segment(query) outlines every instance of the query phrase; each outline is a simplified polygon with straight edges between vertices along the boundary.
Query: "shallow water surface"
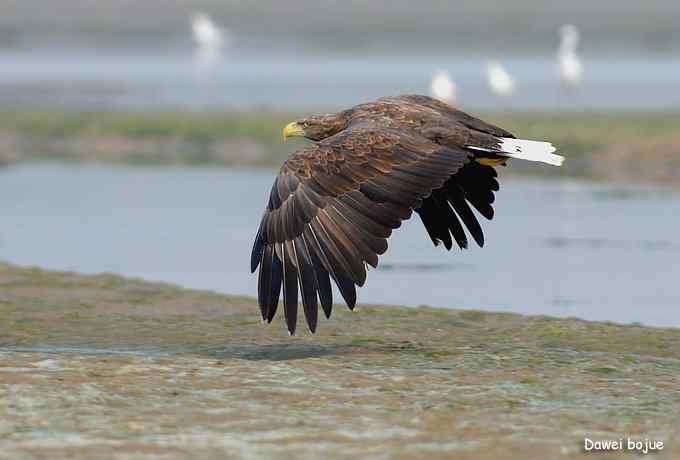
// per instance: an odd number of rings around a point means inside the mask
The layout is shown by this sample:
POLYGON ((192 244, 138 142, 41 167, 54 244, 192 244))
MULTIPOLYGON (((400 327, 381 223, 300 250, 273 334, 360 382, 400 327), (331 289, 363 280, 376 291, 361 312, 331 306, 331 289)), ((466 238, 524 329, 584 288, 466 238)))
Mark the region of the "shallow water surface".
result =
POLYGON ((368 52, 319 54, 305 52, 290 54, 275 52, 232 52, 213 62, 203 62, 186 50, 125 49, 100 51, 58 48, 43 50, 0 50, 0 103, 5 107, 104 109, 259 110, 318 110, 340 108, 387 95, 410 93, 428 94, 432 73, 441 69, 450 73, 458 88, 458 104, 465 108, 483 109, 560 111, 565 110, 670 110, 680 106, 680 96, 677 90, 680 77, 680 61, 673 56, 637 55, 625 57, 584 56, 585 83, 578 91, 563 91, 556 74, 555 57, 551 54, 535 55, 517 54, 504 56, 502 61, 517 82, 516 94, 502 101, 489 90, 486 78, 487 60, 494 57, 449 53, 421 53, 389 54, 368 52))
MULTIPOLYGON (((448 251, 432 245, 417 217, 407 222, 390 238, 390 248, 377 270, 371 270, 365 287, 359 290, 359 302, 476 308, 680 327, 680 289, 676 286, 680 267, 680 194, 665 189, 584 183, 570 180, 541 180, 501 177, 501 191, 497 196, 494 222, 482 222, 486 235, 486 247, 448 251)), ((227 169, 131 168, 125 167, 42 165, 19 166, 0 170, 0 260, 54 269, 93 273, 105 271, 233 294, 256 295, 256 278, 248 269, 251 245, 274 174, 271 170, 227 169)))

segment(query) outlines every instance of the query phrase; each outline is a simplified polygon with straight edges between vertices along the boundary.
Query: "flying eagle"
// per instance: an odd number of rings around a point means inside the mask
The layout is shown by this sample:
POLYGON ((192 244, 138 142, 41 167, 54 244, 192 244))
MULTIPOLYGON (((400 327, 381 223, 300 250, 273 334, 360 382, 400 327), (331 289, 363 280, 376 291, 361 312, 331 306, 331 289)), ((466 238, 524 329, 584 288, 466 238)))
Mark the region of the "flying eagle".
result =
POLYGON ((331 316, 332 302, 331 279, 335 282, 348 307, 352 310, 356 302, 356 286, 364 286, 367 264, 377 268, 378 256, 386 252, 388 238, 415 210, 435 246, 442 243, 449 251, 455 242, 461 249, 469 246, 465 228, 480 247, 484 244, 483 231, 471 206, 487 219, 493 218, 494 192, 500 190, 494 166, 504 165, 509 157, 560 166, 563 161, 550 143, 517 139, 511 133, 469 115, 433 98, 417 95, 380 98, 334 114, 310 116, 288 124, 283 131, 284 137, 301 136, 315 142, 294 152, 285 162, 275 180, 254 243, 251 259, 251 272, 259 267, 258 298, 262 319, 271 322, 276 313, 281 290, 287 328, 291 335, 295 333, 298 313, 298 288, 301 296, 304 313, 310 332, 316 331, 319 302, 327 318, 331 316))

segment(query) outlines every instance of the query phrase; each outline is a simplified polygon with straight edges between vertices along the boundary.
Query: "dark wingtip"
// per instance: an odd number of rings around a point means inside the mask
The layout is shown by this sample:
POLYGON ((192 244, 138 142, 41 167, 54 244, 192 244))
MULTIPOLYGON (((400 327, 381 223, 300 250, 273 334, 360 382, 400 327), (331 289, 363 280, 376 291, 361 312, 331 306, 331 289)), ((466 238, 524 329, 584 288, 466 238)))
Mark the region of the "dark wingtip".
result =
POLYGON ((356 303, 356 290, 354 282, 350 279, 341 275, 338 275, 335 280, 337 285, 344 300, 349 309, 353 310, 356 303))
POLYGON ((291 317, 286 315, 286 318, 285 318, 287 326, 288 331, 290 336, 294 336, 296 332, 297 319, 296 315, 291 317))
POLYGON ((483 248, 485 242, 483 233, 478 233, 476 232, 472 233, 471 231, 472 235, 472 236, 477 245, 481 248, 483 248))
POLYGON ((269 306, 267 313, 267 317, 266 319, 268 324, 270 324, 275 316, 278 306, 278 299, 277 297, 277 301, 269 306))
MULTIPOLYGON (((303 305, 305 315, 306 323, 308 328, 312 334, 316 332, 318 320, 317 320, 318 304, 314 303, 311 305, 303 305), (313 312, 311 311, 313 308, 313 312)), ((315 296, 316 301, 316 293, 315 296)))
POLYGON ((319 290, 320 295, 320 299, 323 312, 326 319, 330 319, 332 312, 332 295, 329 288, 329 292, 322 296, 322 292, 319 290))
POLYGON ((264 248, 264 241, 259 231, 258 232, 252 249, 251 256, 251 264, 250 262, 251 273, 255 272, 259 264, 263 254, 264 248))
POLYGON ((285 320, 287 325, 287 329, 291 336, 295 335, 297 323, 297 311, 293 312, 292 309, 293 308, 297 309, 297 303, 294 307, 289 305, 284 307, 284 311, 288 310, 285 316, 285 320))

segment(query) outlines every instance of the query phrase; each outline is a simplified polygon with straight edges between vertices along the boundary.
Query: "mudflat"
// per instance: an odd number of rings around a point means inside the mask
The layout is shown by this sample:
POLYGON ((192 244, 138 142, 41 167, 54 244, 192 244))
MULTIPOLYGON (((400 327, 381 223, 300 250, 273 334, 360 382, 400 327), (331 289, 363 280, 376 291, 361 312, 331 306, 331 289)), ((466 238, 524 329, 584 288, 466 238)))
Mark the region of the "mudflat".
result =
MULTIPOLYGON (((319 332, 313 337, 300 326, 298 336, 288 337, 280 314, 270 326, 262 324, 254 300, 109 275, 87 276, 0 264, 0 459, 44 458, 94 459, 113 458, 344 458, 355 457, 492 459, 501 458, 589 458, 595 454, 584 451, 584 438, 599 441, 631 438, 665 443, 655 458, 680 458, 680 330, 462 310, 361 305, 353 313, 337 304, 332 319, 320 322, 319 332)), ((617 458, 625 451, 615 450, 596 458, 617 458)))

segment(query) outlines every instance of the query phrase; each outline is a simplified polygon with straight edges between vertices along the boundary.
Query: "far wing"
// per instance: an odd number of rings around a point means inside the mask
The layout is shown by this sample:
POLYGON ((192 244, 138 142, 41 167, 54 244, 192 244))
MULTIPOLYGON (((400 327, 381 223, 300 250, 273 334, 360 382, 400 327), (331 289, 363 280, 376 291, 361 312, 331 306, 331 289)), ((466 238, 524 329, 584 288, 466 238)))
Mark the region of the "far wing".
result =
POLYGON ((315 331, 317 323, 318 298, 327 317, 331 315, 332 297, 330 278, 335 282, 348 306, 352 309, 356 301, 356 286, 362 286, 366 278, 365 264, 377 266, 378 256, 386 251, 389 236, 433 190, 441 187, 451 175, 468 163, 470 153, 462 149, 444 147, 414 134, 370 127, 365 125, 346 130, 315 145, 298 151, 285 163, 273 184, 269 201, 256 236, 251 259, 251 270, 255 271, 259 265, 258 298, 263 319, 271 322, 276 312, 282 287, 284 311, 289 332, 295 333, 297 316, 298 288, 301 294, 305 317, 311 331, 315 331))
POLYGON ((422 95, 402 95, 400 96, 393 96, 382 98, 380 100, 405 103, 417 105, 431 109, 450 119, 452 123, 457 123, 470 129, 483 133, 498 137, 514 138, 515 136, 509 132, 501 128, 486 122, 470 115, 436 99, 422 95))

